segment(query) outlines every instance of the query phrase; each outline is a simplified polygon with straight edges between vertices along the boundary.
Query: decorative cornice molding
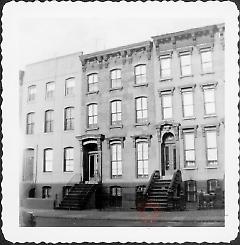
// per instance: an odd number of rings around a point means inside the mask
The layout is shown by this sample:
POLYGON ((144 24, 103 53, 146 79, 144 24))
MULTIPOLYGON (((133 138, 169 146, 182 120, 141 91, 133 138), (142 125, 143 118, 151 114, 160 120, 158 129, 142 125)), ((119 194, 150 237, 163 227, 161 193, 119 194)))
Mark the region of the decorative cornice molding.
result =
POLYGON ((180 140, 179 139, 179 129, 180 123, 177 123, 173 121, 163 121, 157 125, 156 128, 157 132, 158 142, 162 142, 162 139, 165 133, 169 133, 169 132, 173 134, 175 138, 176 141, 180 140))

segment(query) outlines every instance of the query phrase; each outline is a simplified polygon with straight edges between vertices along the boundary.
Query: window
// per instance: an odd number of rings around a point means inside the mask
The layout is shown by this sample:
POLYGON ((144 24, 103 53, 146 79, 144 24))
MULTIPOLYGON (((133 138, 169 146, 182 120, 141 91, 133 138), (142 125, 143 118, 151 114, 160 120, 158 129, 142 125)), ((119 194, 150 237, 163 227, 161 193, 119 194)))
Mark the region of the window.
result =
POLYGON ((74 149, 71 147, 66 147, 68 148, 64 148, 64 172, 70 172, 74 171, 74 149))
POLYGON ((186 117, 193 117, 194 113, 193 108, 193 91, 191 90, 183 90, 182 92, 183 108, 183 116, 186 117))
POLYGON ((33 134, 34 132, 34 117, 35 113, 32 112, 27 114, 26 123, 26 134, 33 134))
POLYGON ((173 115, 172 110, 172 94, 168 92, 169 93, 162 93, 162 113, 163 119, 171 119, 173 115))
POLYGON ((51 197, 51 187, 49 186, 43 186, 42 189, 42 197, 43 199, 47 199, 51 197))
POLYGON ((98 74, 92 74, 88 75, 88 92, 97 92, 98 90, 98 74))
POLYGON ((65 107, 64 114, 64 130, 73 130, 74 128, 74 107, 67 107, 66 109, 65 107))
POLYGON ((142 84, 146 83, 146 65, 138 65, 136 66, 135 67, 135 83, 138 84, 142 84))
POLYGON ((36 96, 36 85, 31 85, 33 86, 29 86, 28 89, 28 101, 31 102, 29 101, 34 101, 36 96))
POLYGON ((50 99, 54 97, 55 85, 55 83, 53 82, 48 82, 46 85, 46 99, 50 99))
POLYGON ((96 127, 98 122, 98 108, 97 104, 92 104, 88 105, 88 127, 91 128, 96 127))
POLYGON ((211 180, 207 180, 207 193, 215 193, 216 189, 221 187, 220 186, 219 180, 215 179, 209 179, 211 180))
POLYGON ((75 78, 68 78, 70 79, 66 79, 65 82, 65 96, 75 95, 74 94, 75 82, 75 78))
POLYGON ((44 132, 53 132, 53 121, 54 123, 53 118, 54 111, 52 110, 48 110, 46 111, 45 112, 45 123, 44 132))
POLYGON ((191 54, 187 53, 182 53, 181 55, 180 53, 180 58, 181 70, 181 74, 182 76, 186 76, 191 75, 192 71, 191 73, 191 54))
POLYGON ((52 172, 53 158, 53 149, 44 149, 44 162, 43 171, 46 172, 52 172))
POLYGON ((112 173, 112 177, 115 177, 122 176, 122 149, 120 141, 119 143, 115 143, 111 144, 111 161, 112 173))
POLYGON ((195 139, 194 132, 184 132, 184 149, 185 163, 185 167, 194 167, 195 165, 195 139))
POLYGON ((142 123, 147 122, 148 118, 148 111, 147 98, 145 97, 139 97, 138 99, 137 97, 135 101, 136 105, 136 123, 142 123))
POLYGON ((171 58, 167 56, 162 56, 164 57, 160 57, 160 72, 161 78, 167 78, 171 76, 171 58))
POLYGON ((119 69, 115 69, 117 70, 112 70, 111 73, 111 88, 120 88, 122 86, 121 81, 121 70, 119 69))
POLYGON ((202 88, 204 89, 204 100, 205 114, 208 115, 215 114, 215 89, 212 87, 206 87, 202 88))
POLYGON ((30 148, 25 150, 24 159, 24 163, 23 180, 26 181, 31 181, 33 180, 33 176, 34 160, 34 149, 33 149, 30 148))
POLYGON ((121 107, 121 101, 114 101, 112 102, 111 103, 111 125, 120 124, 121 124, 121 114, 122 116, 121 107))
POLYGON ((197 200, 197 185, 195 180, 187 180, 189 181, 185 181, 185 194, 188 202, 196 202, 197 200))
POLYGON ((115 207, 121 207, 122 205, 122 188, 118 186, 112 186, 114 187, 110 187, 110 206, 115 207))
POLYGON ((62 191, 63 195, 62 193, 63 197, 63 198, 69 194, 72 187, 73 186, 63 186, 62 191))
POLYGON ((205 73, 212 72, 213 67, 212 66, 212 51, 209 49, 202 49, 201 51, 200 49, 201 58, 202 68, 202 72, 205 73))
POLYGON ((137 173, 138 177, 148 176, 148 142, 140 141, 136 143, 137 153, 137 173))
POLYGON ((217 142, 216 131, 214 130, 207 130, 206 132, 206 136, 207 154, 207 165, 210 166, 216 166, 218 164, 217 157, 217 142))

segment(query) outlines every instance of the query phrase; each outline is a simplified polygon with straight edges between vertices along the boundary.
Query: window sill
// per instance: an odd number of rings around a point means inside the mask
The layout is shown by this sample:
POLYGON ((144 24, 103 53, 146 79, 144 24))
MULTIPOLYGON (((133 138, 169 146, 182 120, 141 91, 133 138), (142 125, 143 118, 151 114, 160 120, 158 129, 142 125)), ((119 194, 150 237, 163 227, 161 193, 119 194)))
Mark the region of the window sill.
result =
POLYGON ((119 176, 112 176, 111 179, 121 179, 122 177, 122 175, 117 175, 119 176))
POLYGON ((144 87, 142 86, 148 87, 148 83, 144 83, 140 84, 135 84, 132 86, 137 87, 144 87))
POLYGON ((50 132, 44 132, 44 135, 51 135, 55 132, 52 131, 50 132))
POLYGON ((170 77, 165 77, 167 78, 160 78, 160 82, 168 81, 172 81, 174 79, 170 77))
POLYGON ((197 170, 197 167, 185 167, 182 169, 187 170, 197 170))
POLYGON ((135 123, 134 125, 135 127, 142 126, 149 126, 150 124, 150 122, 145 122, 141 123, 135 123))
POLYGON ((123 125, 121 124, 117 124, 115 125, 110 125, 110 129, 119 128, 123 128, 123 125))
POLYGON ((50 174, 54 171, 43 171, 43 174, 50 174))
POLYGON ((184 117, 183 120, 195 120, 197 118, 195 117, 184 117))
POLYGON ((97 94, 99 93, 99 89, 98 91, 95 91, 87 92, 86 95, 97 94))
POLYGON ((69 94, 64 96, 66 97, 64 98, 71 98, 75 97, 75 94, 69 94))
POLYGON ((199 74, 203 76, 204 75, 208 75, 216 73, 214 71, 210 71, 208 72, 202 72, 199 74))
POLYGON ((86 131, 91 131, 98 130, 100 128, 98 127, 90 127, 92 128, 88 128, 84 131, 88 132, 86 131))
POLYGON ((63 173, 70 173, 68 174, 75 172, 73 171, 63 171, 63 173))
POLYGON ((139 179, 146 179, 150 176, 146 175, 142 176, 143 175, 140 175, 136 177, 139 179))
POLYGON ((123 86, 120 87, 112 88, 109 89, 109 92, 114 91, 116 91, 123 90, 123 86))
POLYGON ((67 133, 68 132, 73 132, 75 130, 73 129, 66 129, 63 131, 67 133))
POLYGON ((217 117, 217 115, 216 114, 212 114, 210 115, 204 115, 204 118, 208 118, 217 117))
POLYGON ((217 169, 219 167, 217 166, 209 166, 205 167, 205 169, 217 169))
POLYGON ((193 74, 188 74, 190 75, 182 75, 181 74, 180 79, 189 77, 193 77, 193 74))

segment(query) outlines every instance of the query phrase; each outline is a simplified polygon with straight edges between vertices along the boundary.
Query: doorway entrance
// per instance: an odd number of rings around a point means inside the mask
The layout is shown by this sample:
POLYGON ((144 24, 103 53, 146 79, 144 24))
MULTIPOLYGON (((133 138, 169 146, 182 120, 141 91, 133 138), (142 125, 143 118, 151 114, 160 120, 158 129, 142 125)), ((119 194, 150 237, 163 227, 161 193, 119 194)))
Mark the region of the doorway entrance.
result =
POLYGON ((88 159, 89 175, 89 181, 94 181, 97 177, 98 179, 98 152, 94 151, 88 153, 88 159))
POLYGON ((164 176, 172 178, 173 173, 175 172, 177 168, 176 157, 176 144, 174 136, 172 133, 165 133, 163 137, 163 142, 161 146, 161 156, 162 162, 161 166, 162 176, 164 176))

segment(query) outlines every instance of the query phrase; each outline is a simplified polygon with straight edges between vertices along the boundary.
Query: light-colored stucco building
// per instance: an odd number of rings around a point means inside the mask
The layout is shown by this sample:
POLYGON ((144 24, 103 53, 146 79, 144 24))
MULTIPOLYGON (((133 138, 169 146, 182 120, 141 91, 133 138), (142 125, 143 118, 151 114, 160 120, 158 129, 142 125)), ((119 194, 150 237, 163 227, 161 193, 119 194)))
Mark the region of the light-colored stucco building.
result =
POLYGON ((42 198, 45 203, 55 199, 55 204, 61 202, 63 196, 70 191, 73 184, 81 183, 97 185, 95 200, 101 207, 118 206, 125 208, 136 208, 136 193, 146 188, 154 171, 159 171, 161 180, 171 180, 177 170, 181 171, 185 197, 187 202, 196 204, 198 191, 212 192, 217 187, 224 189, 224 24, 215 25, 152 37, 152 41, 147 41, 84 55, 81 52, 29 65, 20 75, 20 93, 21 123, 24 136, 24 147, 23 171, 21 183, 23 199, 32 195, 36 198, 42 198))

